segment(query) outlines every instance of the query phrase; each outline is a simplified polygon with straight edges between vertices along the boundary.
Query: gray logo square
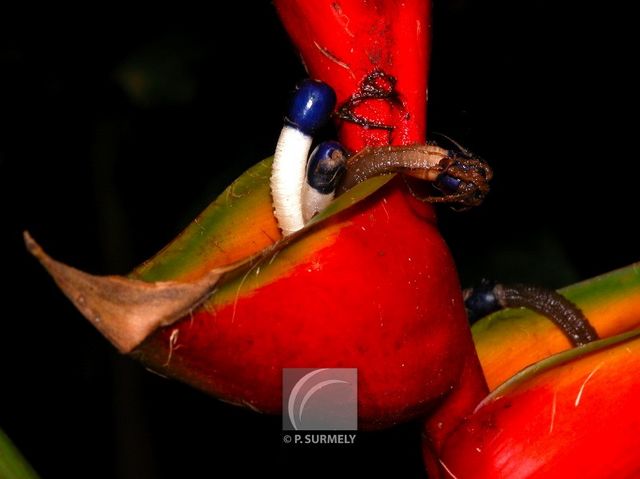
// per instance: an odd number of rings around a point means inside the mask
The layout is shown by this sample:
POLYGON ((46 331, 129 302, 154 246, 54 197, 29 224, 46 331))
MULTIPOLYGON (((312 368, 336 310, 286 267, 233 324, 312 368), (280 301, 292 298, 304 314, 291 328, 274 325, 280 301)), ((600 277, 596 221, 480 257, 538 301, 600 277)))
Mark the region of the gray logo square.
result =
POLYGON ((357 430, 357 368, 283 368, 283 430, 357 430))

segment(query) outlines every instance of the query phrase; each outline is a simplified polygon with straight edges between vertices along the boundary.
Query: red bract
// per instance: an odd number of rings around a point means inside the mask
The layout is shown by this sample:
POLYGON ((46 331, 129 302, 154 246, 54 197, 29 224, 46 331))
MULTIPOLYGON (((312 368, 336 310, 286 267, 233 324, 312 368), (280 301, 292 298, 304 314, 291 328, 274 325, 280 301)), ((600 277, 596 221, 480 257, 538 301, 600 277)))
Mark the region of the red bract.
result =
POLYGON ((427 210, 394 182, 353 210, 348 210, 278 253, 273 262, 268 256, 244 275, 222 285, 217 293, 190 317, 158 332, 139 347, 135 354, 151 367, 184 380, 219 397, 269 413, 281 412, 281 374, 284 367, 357 367, 359 374, 359 421, 362 428, 385 427, 423 414, 432 408, 435 400, 456 386, 465 362, 472 349, 455 273, 447 250, 427 210))
POLYGON ((640 476, 640 415, 636 404, 640 393, 640 383, 637 379, 640 368, 640 330, 622 336, 601 341, 545 360, 519 374, 492 393, 477 409, 445 442, 440 459, 442 477, 483 479, 501 478, 526 479, 555 477, 562 478, 635 478, 640 476))
POLYGON ((181 380, 225 400, 270 413, 281 412, 281 374, 285 367, 357 367, 359 376, 358 420, 362 428, 381 428, 424 415, 443 402, 436 431, 445 433, 484 396, 485 388, 466 321, 458 283, 448 250, 433 223, 432 210, 408 194, 399 177, 385 184, 385 178, 362 184, 337 199, 323 219, 314 219, 314 224, 224 274, 225 266, 241 257, 250 257, 278 234, 270 205, 268 184, 270 161, 265 161, 248 171, 173 242, 134 272, 133 279, 93 277, 51 260, 28 238, 29 249, 42 261, 71 300, 121 351, 131 353, 152 369, 181 380))

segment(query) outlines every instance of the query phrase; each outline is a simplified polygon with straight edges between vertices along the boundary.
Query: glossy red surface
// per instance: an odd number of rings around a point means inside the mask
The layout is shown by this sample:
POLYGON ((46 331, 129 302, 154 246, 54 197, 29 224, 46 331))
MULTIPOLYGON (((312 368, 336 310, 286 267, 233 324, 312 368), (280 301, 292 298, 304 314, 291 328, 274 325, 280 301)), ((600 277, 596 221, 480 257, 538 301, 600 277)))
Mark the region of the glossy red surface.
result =
POLYGON ((353 210, 346 210, 316 234, 336 226, 338 233, 328 244, 284 275, 211 310, 202 308, 189 317, 156 333, 137 352, 150 367, 183 380, 225 400, 270 413, 281 412, 281 385, 282 367, 357 367, 359 372, 359 414, 361 428, 385 427, 425 413, 434 407, 434 401, 457 385, 466 356, 475 358, 454 266, 447 248, 434 224, 430 210, 409 196, 399 178, 353 210))
POLYGON ((505 477, 514 479, 557 478, 597 479, 602 478, 640 478, 640 416, 637 405, 640 389, 637 374, 640 369, 640 340, 636 338, 574 360, 521 381, 481 407, 445 442, 440 460, 443 477, 484 479, 505 477))
POLYGON ((300 52, 311 77, 325 81, 335 89, 339 106, 356 93, 365 77, 377 69, 396 78, 397 101, 368 100, 358 105, 357 114, 367 119, 394 127, 393 132, 368 128, 344 121, 340 122, 340 141, 354 153, 369 145, 375 145, 424 143, 426 130, 426 98, 429 58, 430 20, 430 2, 424 0, 386 1, 338 0, 326 1, 275 0, 275 5, 286 29, 300 52))

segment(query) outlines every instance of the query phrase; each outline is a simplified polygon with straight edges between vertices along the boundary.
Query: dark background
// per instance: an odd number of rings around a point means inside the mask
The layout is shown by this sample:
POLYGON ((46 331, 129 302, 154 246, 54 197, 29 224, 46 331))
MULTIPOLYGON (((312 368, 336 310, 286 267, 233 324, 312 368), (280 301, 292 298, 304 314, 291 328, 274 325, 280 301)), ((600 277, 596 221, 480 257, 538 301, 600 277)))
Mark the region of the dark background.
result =
MULTIPOLYGON (((94 11, 4 13, 0 17, 0 200, 2 273, 0 348, 0 424, 44 478, 158 478, 269 474, 284 476, 378 474, 420 478, 418 427, 412 424, 389 432, 361 435, 359 447, 297 451, 280 445, 280 419, 265 417, 224 404, 178 383, 157 377, 115 351, 72 307, 21 245, 21 230, 28 229, 57 258, 94 273, 124 273, 164 245, 238 174, 273 151, 288 90, 305 75, 269 1, 214 3, 214 14, 185 7, 137 12, 96 5, 94 11)), ((604 3, 598 10, 584 2, 436 0, 428 130, 447 134, 487 160, 496 169, 492 193, 482 208, 462 214, 440 209, 441 227, 456 257, 464 286, 484 276, 506 281, 529 281, 555 288, 638 261, 637 105, 637 38, 630 13, 604 3)))

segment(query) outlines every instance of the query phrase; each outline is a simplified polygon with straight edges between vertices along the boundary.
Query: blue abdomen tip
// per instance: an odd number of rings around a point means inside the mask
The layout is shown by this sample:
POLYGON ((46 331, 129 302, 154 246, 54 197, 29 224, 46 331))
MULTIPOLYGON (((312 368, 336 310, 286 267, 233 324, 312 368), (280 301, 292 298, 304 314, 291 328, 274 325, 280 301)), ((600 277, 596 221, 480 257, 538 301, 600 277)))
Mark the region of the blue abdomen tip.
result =
POLYGON ((313 188, 323 194, 332 193, 336 188, 344 173, 347 156, 346 152, 340 143, 333 141, 325 141, 317 146, 311 154, 307 167, 307 183, 313 188))
POLYGON ((443 173, 437 178, 436 185, 443 193, 448 194, 453 194, 457 192, 459 187, 461 183, 461 180, 445 173, 443 173))
POLYGON ((323 82, 316 80, 307 79, 300 83, 293 94, 289 108, 285 119, 288 124, 298 129, 304 133, 310 135, 319 128, 326 122, 334 108, 336 101, 335 93, 329 85, 323 82))

